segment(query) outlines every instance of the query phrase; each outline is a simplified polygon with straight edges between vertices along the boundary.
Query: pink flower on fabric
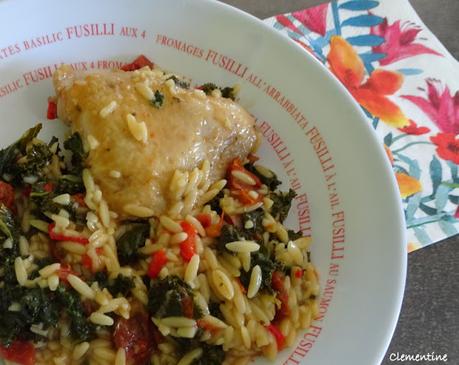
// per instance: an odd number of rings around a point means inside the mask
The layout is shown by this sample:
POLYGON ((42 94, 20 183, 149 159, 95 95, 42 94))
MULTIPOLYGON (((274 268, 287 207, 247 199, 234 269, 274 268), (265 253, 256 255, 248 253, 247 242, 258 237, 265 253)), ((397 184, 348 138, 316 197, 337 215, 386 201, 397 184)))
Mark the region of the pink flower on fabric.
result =
POLYGON ((400 20, 395 21, 393 24, 389 25, 386 17, 382 23, 372 28, 371 33, 384 38, 385 42, 378 46, 372 48, 375 53, 383 53, 387 55, 379 61, 381 65, 386 65, 400 60, 406 58, 422 54, 431 54, 441 56, 441 54, 422 44, 416 43, 417 36, 422 29, 410 23, 406 23, 402 26, 400 20))
POLYGON ((448 87, 449 86, 442 87, 440 83, 433 80, 427 80, 427 98, 418 96, 403 95, 403 98, 410 101, 420 108, 437 126, 442 132, 456 135, 459 134, 459 89, 453 96, 448 87))
POLYGON ((326 23, 327 15, 329 4, 325 3, 311 8, 299 11, 293 12, 292 16, 299 21, 306 27, 310 30, 323 36, 326 34, 326 23))
MULTIPOLYGON (((313 32, 317 33, 323 36, 326 34, 326 23, 328 8, 328 3, 320 5, 307 9, 298 11, 291 13, 292 16, 308 29, 313 32)), ((286 15, 281 14, 276 16, 276 20, 282 25, 287 28, 300 35, 303 35, 301 31, 295 25, 286 15)))

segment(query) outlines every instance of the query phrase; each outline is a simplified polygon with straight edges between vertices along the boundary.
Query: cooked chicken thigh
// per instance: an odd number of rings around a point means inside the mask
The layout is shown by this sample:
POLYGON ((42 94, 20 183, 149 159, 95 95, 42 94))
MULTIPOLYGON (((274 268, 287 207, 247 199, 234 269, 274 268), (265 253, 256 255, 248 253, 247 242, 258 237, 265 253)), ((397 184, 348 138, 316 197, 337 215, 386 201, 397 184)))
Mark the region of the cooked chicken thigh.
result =
POLYGON ((210 163, 210 182, 223 178, 228 163, 236 157, 245 158, 253 149, 257 141, 254 120, 249 113, 236 103, 215 93, 209 96, 200 90, 183 88, 161 70, 145 68, 133 72, 115 71, 92 73, 76 73, 68 66, 63 66, 54 74, 54 82, 57 98, 59 118, 70 124, 73 131, 80 133, 89 148, 88 167, 112 210, 125 217, 130 214, 125 208, 128 204, 149 208, 156 216, 166 212, 170 204, 168 191, 172 176, 176 169, 190 171, 199 166, 207 159, 210 163))

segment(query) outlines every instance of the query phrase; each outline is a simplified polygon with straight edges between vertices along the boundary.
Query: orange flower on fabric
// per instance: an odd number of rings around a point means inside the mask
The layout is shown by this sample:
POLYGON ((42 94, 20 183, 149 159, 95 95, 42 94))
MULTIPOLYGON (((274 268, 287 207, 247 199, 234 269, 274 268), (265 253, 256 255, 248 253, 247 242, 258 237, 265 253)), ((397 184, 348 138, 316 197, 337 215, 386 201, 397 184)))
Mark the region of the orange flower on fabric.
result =
POLYGON ((440 133, 430 138, 431 140, 437 147, 436 151, 439 157, 443 158, 442 159, 451 161, 459 165, 459 136, 452 133, 440 133))
POLYGON ((399 128, 400 131, 406 134, 415 135, 422 135, 430 132, 430 129, 427 127, 422 126, 418 126, 413 120, 409 120, 410 124, 407 126, 403 128, 399 128))
POLYGON ((402 198, 406 198, 421 191, 422 189, 420 182, 416 179, 404 173, 398 172, 396 174, 395 172, 396 179, 399 186, 400 194, 402 198))
POLYGON ((385 151, 390 163, 391 163, 392 167, 394 163, 394 157, 392 153, 392 152, 387 145, 384 145, 384 147, 385 151))
POLYGON ((403 76, 395 72, 378 69, 372 72, 368 79, 364 83, 365 72, 364 65, 361 59, 353 48, 346 40, 339 36, 332 36, 330 43, 330 51, 327 57, 331 70, 345 86, 361 106, 367 110, 373 115, 389 125, 396 128, 401 128, 409 125, 409 121, 397 105, 387 97, 399 90, 403 82, 403 76))
POLYGON ((407 246, 408 253, 410 253, 423 247, 418 243, 416 242, 409 242, 407 246))

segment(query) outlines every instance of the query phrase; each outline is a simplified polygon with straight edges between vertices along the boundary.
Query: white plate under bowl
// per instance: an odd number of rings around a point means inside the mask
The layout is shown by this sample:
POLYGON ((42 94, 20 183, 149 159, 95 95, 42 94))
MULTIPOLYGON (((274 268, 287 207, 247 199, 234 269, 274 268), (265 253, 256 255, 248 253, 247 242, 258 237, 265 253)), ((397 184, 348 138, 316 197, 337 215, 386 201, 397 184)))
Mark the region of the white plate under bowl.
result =
MULTIPOLYGON (((71 63, 80 68, 111 67, 144 53, 161 66, 188 76, 196 83, 212 81, 220 85, 240 84, 240 100, 257 118, 265 137, 260 154, 264 163, 274 168, 284 179, 284 189, 294 185, 300 198, 293 207, 289 222, 296 230, 299 225, 298 212, 301 216, 301 228, 313 237, 312 258, 318 268, 322 290, 321 317, 308 332, 300 334, 294 347, 284 350, 277 359, 276 364, 369 365, 378 364, 383 357, 395 327, 402 300, 405 279, 406 259, 403 219, 396 185, 384 152, 359 108, 348 93, 322 65, 298 46, 251 16, 218 2, 179 0, 100 0, 96 1, 17 0, 0 2, 0 146, 6 146, 37 121, 44 121, 48 96, 52 94, 50 74, 61 62, 71 63)), ((46 122, 45 138, 64 129, 56 121, 46 122)))

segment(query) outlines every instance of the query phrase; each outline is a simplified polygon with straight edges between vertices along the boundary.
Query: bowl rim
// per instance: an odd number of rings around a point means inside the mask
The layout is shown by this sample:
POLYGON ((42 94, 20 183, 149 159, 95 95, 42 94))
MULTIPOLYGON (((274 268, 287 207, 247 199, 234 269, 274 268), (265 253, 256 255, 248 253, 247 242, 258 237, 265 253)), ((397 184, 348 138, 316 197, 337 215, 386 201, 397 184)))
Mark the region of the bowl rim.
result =
MULTIPOLYGON (((387 190, 387 196, 391 198, 394 210, 397 214, 396 221, 399 222, 397 236, 400 237, 400 242, 394 247, 398 247, 398 256, 395 258, 399 260, 398 273, 398 280, 394 284, 393 296, 387 306, 390 306, 391 320, 385 327, 382 335, 383 339, 379 345, 378 353, 375 353, 374 358, 375 363, 381 363, 386 353, 395 330, 401 310, 406 281, 407 265, 406 237, 405 220, 401 201, 395 177, 389 162, 385 155, 384 149, 371 125, 367 121, 364 112, 349 92, 333 74, 328 70, 326 66, 319 61, 302 47, 291 39, 277 30, 265 23, 259 18, 229 4, 216 0, 198 0, 193 5, 199 3, 203 6, 211 8, 215 11, 220 11, 225 16, 238 17, 251 27, 259 32, 269 34, 274 41, 288 44, 291 51, 305 58, 317 68, 331 83, 337 92, 343 95, 347 102, 359 116, 355 121, 358 126, 364 130, 367 136, 372 143, 378 145, 376 148, 380 159, 384 161, 384 171, 381 172, 391 183, 387 190)), ((4 0, 0 2, 0 10, 7 7, 14 1, 10 0, 4 0)), ((17 0, 13 4, 27 4, 31 0, 17 0)), ((186 0, 173 0, 179 2, 183 2, 186 0)))
POLYGON ((405 219, 401 199, 400 199, 398 186, 391 166, 381 143, 375 131, 367 121, 364 112, 360 106, 344 86, 329 69, 316 58, 293 40, 267 24, 261 19, 236 7, 218 0, 198 0, 208 6, 215 7, 231 15, 243 18, 254 27, 258 28, 261 32, 268 32, 276 41, 288 43, 293 52, 299 53, 304 57, 308 58, 310 62, 314 63, 321 72, 332 82, 334 87, 346 98, 348 103, 351 104, 360 117, 358 122, 362 128, 364 128, 372 143, 378 146, 379 155, 384 161, 384 173, 391 182, 387 195, 391 197, 395 210, 399 214, 397 217, 400 241, 397 246, 399 250, 397 257, 400 261, 398 275, 398 281, 394 284, 395 288, 393 292, 394 296, 390 302, 392 317, 390 322, 386 327, 384 333, 384 338, 379 346, 379 350, 374 359, 375 363, 380 364, 384 358, 388 349, 396 328, 401 311, 406 283, 407 267, 408 258, 406 246, 407 236, 405 226, 405 219))

